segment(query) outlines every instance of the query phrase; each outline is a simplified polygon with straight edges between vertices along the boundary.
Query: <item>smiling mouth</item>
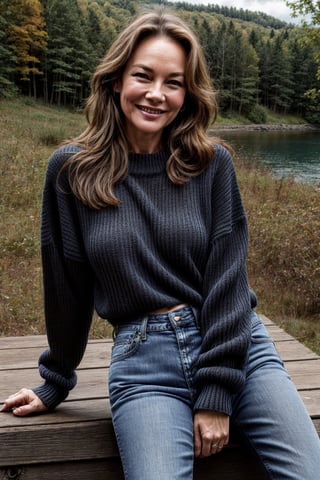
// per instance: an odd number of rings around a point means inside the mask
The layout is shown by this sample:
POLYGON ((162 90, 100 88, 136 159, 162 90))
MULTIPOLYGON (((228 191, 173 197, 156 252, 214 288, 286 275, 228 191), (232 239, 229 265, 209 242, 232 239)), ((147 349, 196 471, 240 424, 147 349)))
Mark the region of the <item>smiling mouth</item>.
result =
POLYGON ((144 107, 144 106, 137 105, 137 108, 140 110, 149 114, 153 114, 158 115, 162 114, 165 112, 162 110, 156 109, 148 107, 144 107))

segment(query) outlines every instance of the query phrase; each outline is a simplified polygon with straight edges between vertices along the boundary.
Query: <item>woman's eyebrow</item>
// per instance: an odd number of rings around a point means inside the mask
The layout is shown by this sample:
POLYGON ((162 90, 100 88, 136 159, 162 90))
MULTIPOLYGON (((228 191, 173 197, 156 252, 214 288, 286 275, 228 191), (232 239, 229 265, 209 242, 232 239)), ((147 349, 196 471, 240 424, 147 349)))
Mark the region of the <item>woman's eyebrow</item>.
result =
MULTIPOLYGON (((133 63, 132 68, 140 68, 150 73, 153 73, 154 71, 153 69, 145 65, 141 64, 134 64, 133 63)), ((168 74, 169 77, 179 77, 177 76, 185 77, 185 73, 183 72, 173 72, 168 74)))

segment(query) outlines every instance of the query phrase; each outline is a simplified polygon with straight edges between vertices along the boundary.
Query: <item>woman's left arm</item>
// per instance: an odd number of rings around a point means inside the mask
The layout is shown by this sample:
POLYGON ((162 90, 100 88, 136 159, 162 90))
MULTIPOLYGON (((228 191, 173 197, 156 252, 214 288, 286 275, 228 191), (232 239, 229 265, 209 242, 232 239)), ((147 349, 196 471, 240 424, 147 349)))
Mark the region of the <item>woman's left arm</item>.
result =
POLYGON ((243 387, 245 380, 245 374, 244 370, 251 333, 251 317, 254 298, 249 286, 246 269, 246 264, 248 244, 248 235, 247 220, 242 203, 237 181, 230 154, 220 146, 215 159, 217 165, 213 181, 212 194, 210 209, 212 220, 210 247, 203 279, 203 304, 200 316, 200 325, 203 339, 196 380, 200 391, 195 406, 195 411, 209 410, 230 416, 232 411, 231 399, 233 394, 237 392, 243 387))

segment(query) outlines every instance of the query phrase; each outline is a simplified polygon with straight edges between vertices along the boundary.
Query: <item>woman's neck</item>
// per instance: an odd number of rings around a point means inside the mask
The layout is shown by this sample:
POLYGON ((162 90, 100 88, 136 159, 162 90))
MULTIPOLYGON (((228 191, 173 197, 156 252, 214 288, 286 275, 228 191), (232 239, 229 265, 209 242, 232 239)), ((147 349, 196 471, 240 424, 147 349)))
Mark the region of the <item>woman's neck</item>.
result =
POLYGON ((151 136, 146 135, 142 135, 137 138, 128 138, 129 150, 130 152, 140 154, 138 153, 145 154, 150 154, 158 152, 163 150, 162 145, 161 139, 153 135, 151 136))

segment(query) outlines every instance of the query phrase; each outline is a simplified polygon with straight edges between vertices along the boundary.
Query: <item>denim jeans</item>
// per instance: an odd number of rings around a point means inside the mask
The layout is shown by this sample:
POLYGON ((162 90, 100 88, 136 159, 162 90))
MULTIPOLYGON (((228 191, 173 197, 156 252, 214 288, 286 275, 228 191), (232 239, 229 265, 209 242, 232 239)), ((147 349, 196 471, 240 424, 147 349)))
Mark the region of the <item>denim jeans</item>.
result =
MULTIPOLYGON (((200 332, 197 323, 197 314, 190 306, 171 312, 134 319, 117 329, 110 367, 109 382, 111 408, 114 427, 126 480, 192 480, 194 456, 193 433, 193 407, 196 394, 194 379, 201 342, 200 332)), ((272 341, 256 313, 252 313, 252 340, 248 355, 245 386, 241 392, 234 396, 231 427, 248 447, 254 450, 260 459, 267 479, 282 480, 320 480, 320 441, 308 414, 275 349, 272 341)), ((213 480, 215 476, 213 470, 207 480, 213 480)))

